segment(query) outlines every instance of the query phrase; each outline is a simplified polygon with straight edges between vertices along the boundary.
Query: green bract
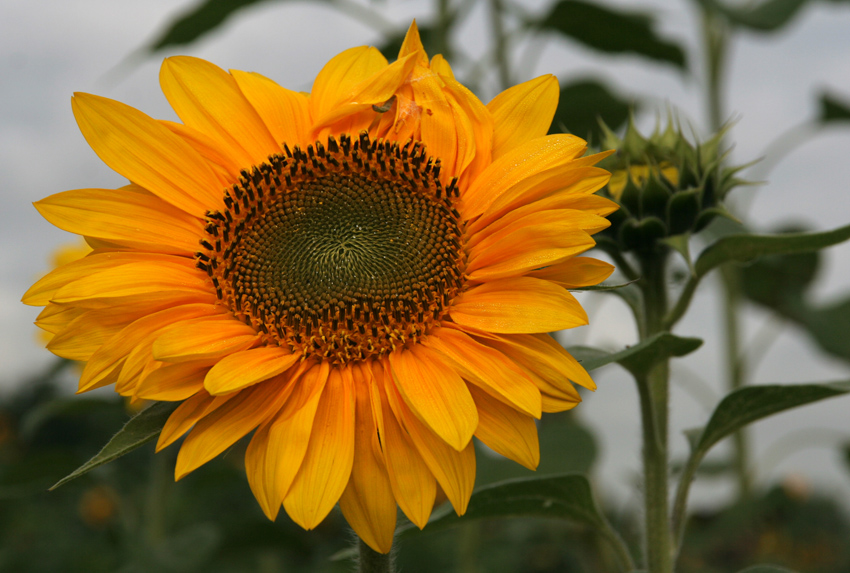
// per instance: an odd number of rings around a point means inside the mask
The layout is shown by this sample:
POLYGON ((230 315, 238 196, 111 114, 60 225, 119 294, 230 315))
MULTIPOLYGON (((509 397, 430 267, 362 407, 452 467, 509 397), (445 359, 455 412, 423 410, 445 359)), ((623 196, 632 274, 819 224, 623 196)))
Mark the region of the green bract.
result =
POLYGON ((669 117, 667 127, 662 131, 658 127, 649 138, 642 136, 631 119, 623 138, 617 137, 606 125, 601 125, 604 132, 603 148, 618 151, 599 165, 612 172, 612 179, 603 192, 621 205, 621 209, 610 216, 611 226, 604 234, 616 243, 616 247, 623 251, 650 252, 660 247, 665 248, 659 241, 672 237, 688 235, 701 230, 718 215, 730 216, 721 201, 733 187, 746 183, 735 176, 745 166, 727 167, 722 166, 726 153, 723 149, 722 140, 728 126, 703 142, 692 144, 669 117))

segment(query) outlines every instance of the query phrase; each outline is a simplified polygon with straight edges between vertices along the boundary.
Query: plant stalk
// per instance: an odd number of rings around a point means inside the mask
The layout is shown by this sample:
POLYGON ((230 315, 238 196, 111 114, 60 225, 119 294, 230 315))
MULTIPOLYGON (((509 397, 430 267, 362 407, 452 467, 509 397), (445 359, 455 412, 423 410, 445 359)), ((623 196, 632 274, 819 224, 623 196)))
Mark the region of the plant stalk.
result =
POLYGON ((358 536, 358 548, 359 552, 358 569, 358 573, 394 573, 394 567, 391 554, 383 554, 375 551, 362 540, 358 536))
MULTIPOLYGON (((654 573, 673 573, 673 542, 669 511, 667 434, 669 399, 669 362, 665 360, 656 365, 645 379, 636 380, 639 390, 643 439, 644 489, 647 569, 654 573)), ((645 309, 645 323, 641 331, 644 339, 664 330, 664 320, 668 311, 666 272, 667 250, 658 249, 640 258, 645 309)))

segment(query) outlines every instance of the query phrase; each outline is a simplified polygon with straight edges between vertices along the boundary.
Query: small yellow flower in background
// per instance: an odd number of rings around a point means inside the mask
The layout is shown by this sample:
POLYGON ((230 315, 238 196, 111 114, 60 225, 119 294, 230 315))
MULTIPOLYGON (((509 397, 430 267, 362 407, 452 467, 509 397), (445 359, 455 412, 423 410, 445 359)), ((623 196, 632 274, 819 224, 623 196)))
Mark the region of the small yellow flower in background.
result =
POLYGON ((76 94, 72 107, 83 135, 102 160, 131 183, 117 190, 83 189, 56 194, 35 204, 48 221, 98 246, 86 257, 55 270, 26 292, 25 303, 45 307, 38 321, 55 329, 50 349, 60 356, 87 361, 79 391, 115 384, 117 393, 136 398, 182 402, 163 428, 157 448, 162 449, 187 433, 176 462, 178 480, 253 431, 245 462, 250 487, 268 518, 275 519, 281 507, 303 528, 315 528, 337 503, 357 534, 376 551, 390 551, 398 506, 420 528, 429 520, 439 482, 458 514, 465 511, 476 477, 473 434, 496 451, 532 469, 539 459, 535 418, 574 407, 581 399, 573 384, 595 388, 586 371, 546 333, 585 324, 588 317, 567 289, 600 283, 613 271, 609 264, 578 255, 595 245, 591 235, 606 227, 616 204, 593 193, 607 183, 610 174, 594 165, 604 154, 584 157, 586 142, 571 135, 546 135, 558 101, 557 79, 546 75, 507 90, 485 106, 455 78, 441 55, 428 60, 414 23, 392 65, 373 47, 352 48, 336 56, 320 72, 309 95, 291 91, 256 73, 225 70, 190 56, 165 59, 160 76, 163 91, 183 123, 156 120, 119 102, 87 94, 76 94))

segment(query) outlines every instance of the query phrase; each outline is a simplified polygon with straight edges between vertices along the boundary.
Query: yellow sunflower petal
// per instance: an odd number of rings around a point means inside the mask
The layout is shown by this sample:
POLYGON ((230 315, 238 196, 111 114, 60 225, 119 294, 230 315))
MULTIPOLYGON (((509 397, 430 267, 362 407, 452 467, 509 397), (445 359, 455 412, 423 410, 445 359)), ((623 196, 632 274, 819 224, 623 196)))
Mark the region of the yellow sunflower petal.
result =
POLYGON ((238 158, 231 155, 228 146, 220 140, 192 127, 180 123, 163 120, 159 120, 159 122, 190 145, 200 156, 204 158, 219 180, 221 189, 231 186, 239 180, 239 174, 244 165, 238 158))
POLYGON ((255 435, 248 447, 245 460, 247 476, 251 489, 267 517, 274 521, 282 505, 283 499, 288 492, 300 468, 309 445, 317 408, 328 378, 329 370, 327 363, 319 365, 311 363, 301 375, 293 375, 287 385, 290 393, 282 409, 266 426, 255 435))
POLYGON ((565 387, 569 386, 571 381, 593 391, 597 387, 587 372, 575 358, 571 355, 548 334, 515 334, 510 336, 498 337, 497 341, 488 341, 489 344, 501 350, 519 364, 536 373, 542 378, 554 384, 565 387))
POLYGON ((528 276, 549 280, 565 288, 577 288, 596 285, 601 283, 613 273, 615 267, 609 263, 589 257, 575 257, 564 262, 531 272, 528 276))
POLYGON ((387 471, 394 497, 401 509, 411 522, 421 529, 426 525, 434 505, 436 493, 436 480, 416 448, 400 424, 388 401, 384 388, 386 373, 378 364, 375 368, 376 377, 371 384, 371 397, 381 439, 387 471))
POLYGON ((587 324, 587 317, 580 305, 569 292, 547 281, 528 277, 520 277, 498 280, 483 284, 467 291, 456 298, 449 310, 450 315, 454 321, 462 325, 493 333, 524 333, 551 332, 587 324))
POLYGON ((352 470, 355 447, 355 413, 354 392, 350 369, 332 369, 317 408, 308 448, 300 469, 283 501, 284 509, 293 520, 306 529, 313 529, 324 519, 340 498, 348 483, 352 470))
POLYGON ((479 246, 470 253, 468 271, 470 280, 485 281, 518 276, 542 267, 562 262, 593 247, 596 243, 587 232, 577 229, 566 218, 558 217, 562 212, 567 214, 568 210, 560 210, 554 216, 555 220, 542 214, 535 215, 515 223, 493 237, 492 244, 483 247, 479 246))
MULTIPOLYGON (((473 236, 485 230, 493 232, 528 214, 539 211, 564 208, 583 209, 581 200, 602 187, 608 179, 608 172, 595 167, 575 167, 569 162, 564 165, 549 169, 517 183, 509 189, 490 205, 481 217, 468 227, 468 232, 473 236)), ((604 198, 593 196, 608 204, 614 204, 612 212, 618 208, 616 204, 604 198)), ((600 214, 595 210, 590 210, 591 213, 600 214)))
POLYGON ((480 422, 475 434, 482 442, 498 453, 521 464, 528 469, 535 470, 540 462, 539 442, 536 425, 533 418, 514 409, 495 399, 484 391, 474 387, 470 387, 472 394, 480 413, 480 422))
POLYGON ((370 396, 371 377, 367 381, 360 373, 360 369, 354 369, 355 422, 355 451, 350 480, 339 501, 341 511, 348 522, 361 539, 376 551, 387 554, 391 549, 396 523, 397 508, 386 468, 375 455, 372 444, 378 429, 374 418, 370 396))
POLYGON ((460 452, 449 445, 420 421, 407 406, 392 382, 386 379, 386 391, 390 405, 396 417, 400 419, 410 438, 428 468, 443 489, 456 512, 462 516, 465 512, 474 486, 475 476, 475 450, 471 441, 460 452))
POLYGON ((542 391, 541 393, 543 409, 543 412, 548 413, 553 413, 566 411, 570 410, 576 406, 582 401, 580 397, 577 399, 567 399, 554 395, 550 395, 542 391))
POLYGON ((121 314, 95 310, 85 312, 67 324, 65 328, 57 332, 47 345, 48 349, 55 354, 66 359, 81 361, 86 361, 107 341, 111 339, 123 329, 131 319, 121 314))
POLYGON ((72 107, 81 131, 91 147, 108 166, 131 181, 142 186, 176 207, 196 216, 202 216, 207 209, 223 207, 219 180, 204 160, 196 151, 179 137, 153 119, 139 111, 119 102, 88 94, 77 93, 72 101, 72 107))
POLYGON ((421 420, 447 443, 457 450, 463 450, 471 439, 478 421, 477 411, 465 383, 457 373, 445 365, 438 355, 420 345, 414 345, 409 348, 390 353, 389 358, 394 380, 406 403, 416 415, 421 420))
POLYGON ((285 399, 285 395, 278 384, 268 383, 257 385, 239 393, 216 409, 206 414, 195 425, 182 444, 176 461, 175 478, 178 480, 215 457, 277 412, 285 399))
POLYGON ((306 94, 286 89, 266 77, 254 72, 230 71, 241 91, 263 120, 272 136, 278 144, 286 142, 290 147, 298 145, 303 147, 310 143, 310 128, 309 99, 306 94))
POLYGON ((417 54, 418 58, 417 63, 422 66, 428 66, 428 58, 422 43, 418 27, 414 18, 408 29, 399 51, 398 58, 402 58, 411 54, 417 54))
POLYGON ((73 303, 90 308, 109 308, 119 303, 142 302, 154 303, 163 299, 170 300, 181 295, 188 299, 197 299, 192 302, 212 302, 206 277, 194 266, 192 260, 175 257, 168 261, 128 263, 120 266, 103 270, 77 279, 60 288, 52 297, 52 302, 63 304, 73 303))
POLYGON ((464 216, 469 219, 479 216, 501 195, 515 185, 527 178, 532 177, 539 173, 567 162, 584 153, 587 145, 585 141, 571 135, 553 135, 534 139, 511 150, 489 165, 464 193, 464 216))
POLYGON ((257 333, 253 328, 227 315, 216 316, 182 321, 162 330, 153 345, 153 357, 158 360, 176 362, 213 358, 227 355, 233 352, 247 349, 257 341, 257 333))
POLYGON ((213 315, 222 312, 220 308, 213 305, 198 304, 166 309, 143 317, 134 321, 104 344, 90 357, 84 369, 79 382, 80 393, 109 384, 107 376, 117 369, 121 367, 125 360, 136 347, 142 344, 151 344, 158 331, 176 322, 196 317, 213 315))
POLYGON ((204 378, 209 367, 206 363, 189 362, 189 363, 167 364, 155 370, 148 375, 143 377, 135 390, 135 395, 140 398, 151 400, 166 401, 179 401, 187 399, 194 395, 204 388, 204 378))
POLYGON ((364 110, 372 110, 374 105, 380 105, 390 100, 409 75, 415 63, 415 55, 411 54, 376 72, 369 77, 351 87, 350 92, 343 94, 325 114, 314 119, 314 133, 326 127, 343 118, 364 110))
POLYGON ((190 256, 197 251, 199 238, 203 232, 201 221, 172 206, 156 196, 118 190, 96 189, 82 189, 55 194, 34 204, 41 215, 58 227, 69 232, 98 238, 135 248, 190 256))
POLYGON ((232 396, 216 397, 209 396, 205 391, 201 390, 195 395, 182 402, 169 417, 161 430, 156 447, 157 452, 168 446, 185 434, 193 425, 205 415, 229 401, 232 396))
POLYGON ((204 382, 205 389, 212 395, 225 394, 243 389, 282 373, 303 357, 299 354, 293 354, 278 346, 266 346, 242 351, 235 352, 226 356, 216 363, 209 371, 204 382))
POLYGON ((494 129, 493 118, 481 101, 467 88, 452 78, 442 77, 443 81, 446 85, 445 92, 454 114, 456 126, 463 126, 465 131, 458 130, 458 160, 455 166, 456 172, 461 173, 460 180, 461 187, 467 187, 490 163, 494 129), (462 118, 469 118, 468 123, 462 118), (469 144, 474 141, 474 145, 469 144))
POLYGON ((487 106, 494 119, 495 131, 493 146, 493 159, 495 160, 511 150, 533 139, 545 136, 548 132, 558 104, 559 96, 558 79, 552 75, 544 75, 507 89, 495 97, 487 106))
POLYGON ((314 82, 310 97, 310 114, 312 118, 321 118, 331 111, 339 99, 340 95, 348 93, 351 88, 387 66, 387 59, 375 47, 356 47, 344 51, 330 60, 319 73, 314 82))
POLYGON ((254 109, 243 95, 233 77, 217 66, 202 59, 186 56, 176 56, 165 59, 160 70, 160 83, 164 94, 173 108, 184 124, 195 128, 224 144, 230 157, 237 158, 244 168, 263 161, 271 154, 280 152, 280 144, 276 142, 254 109))
MULTIPOLYGON (((538 389, 525 373, 501 352, 481 344, 462 332, 451 328, 441 328, 423 340, 423 344, 440 352, 461 368, 463 377, 512 407, 536 418, 540 418, 541 412, 540 393, 538 389)), ((482 413, 479 407, 479 418, 482 413)))

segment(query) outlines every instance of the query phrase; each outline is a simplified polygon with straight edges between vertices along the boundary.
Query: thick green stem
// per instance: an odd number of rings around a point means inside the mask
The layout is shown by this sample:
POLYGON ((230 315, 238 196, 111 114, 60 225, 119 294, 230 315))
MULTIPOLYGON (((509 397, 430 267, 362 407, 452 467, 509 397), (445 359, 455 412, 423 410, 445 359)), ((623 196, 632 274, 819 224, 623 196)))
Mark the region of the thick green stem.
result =
POLYGON ((376 552, 361 539, 358 538, 359 559, 358 564, 358 573, 394 573, 394 569, 393 562, 390 554, 384 554, 376 552))
MULTIPOLYGON (((645 379, 636 380, 639 390, 644 447, 643 453, 645 502, 646 554, 648 570, 654 573, 672 573, 673 561, 673 540, 670 524, 668 492, 668 460, 667 439, 669 388, 669 363, 665 360, 657 364, 645 379)), ((668 312, 666 272, 667 252, 659 250, 640 258, 642 275, 641 286, 644 294, 645 322, 641 331, 642 340, 664 330, 664 319, 668 312)))

